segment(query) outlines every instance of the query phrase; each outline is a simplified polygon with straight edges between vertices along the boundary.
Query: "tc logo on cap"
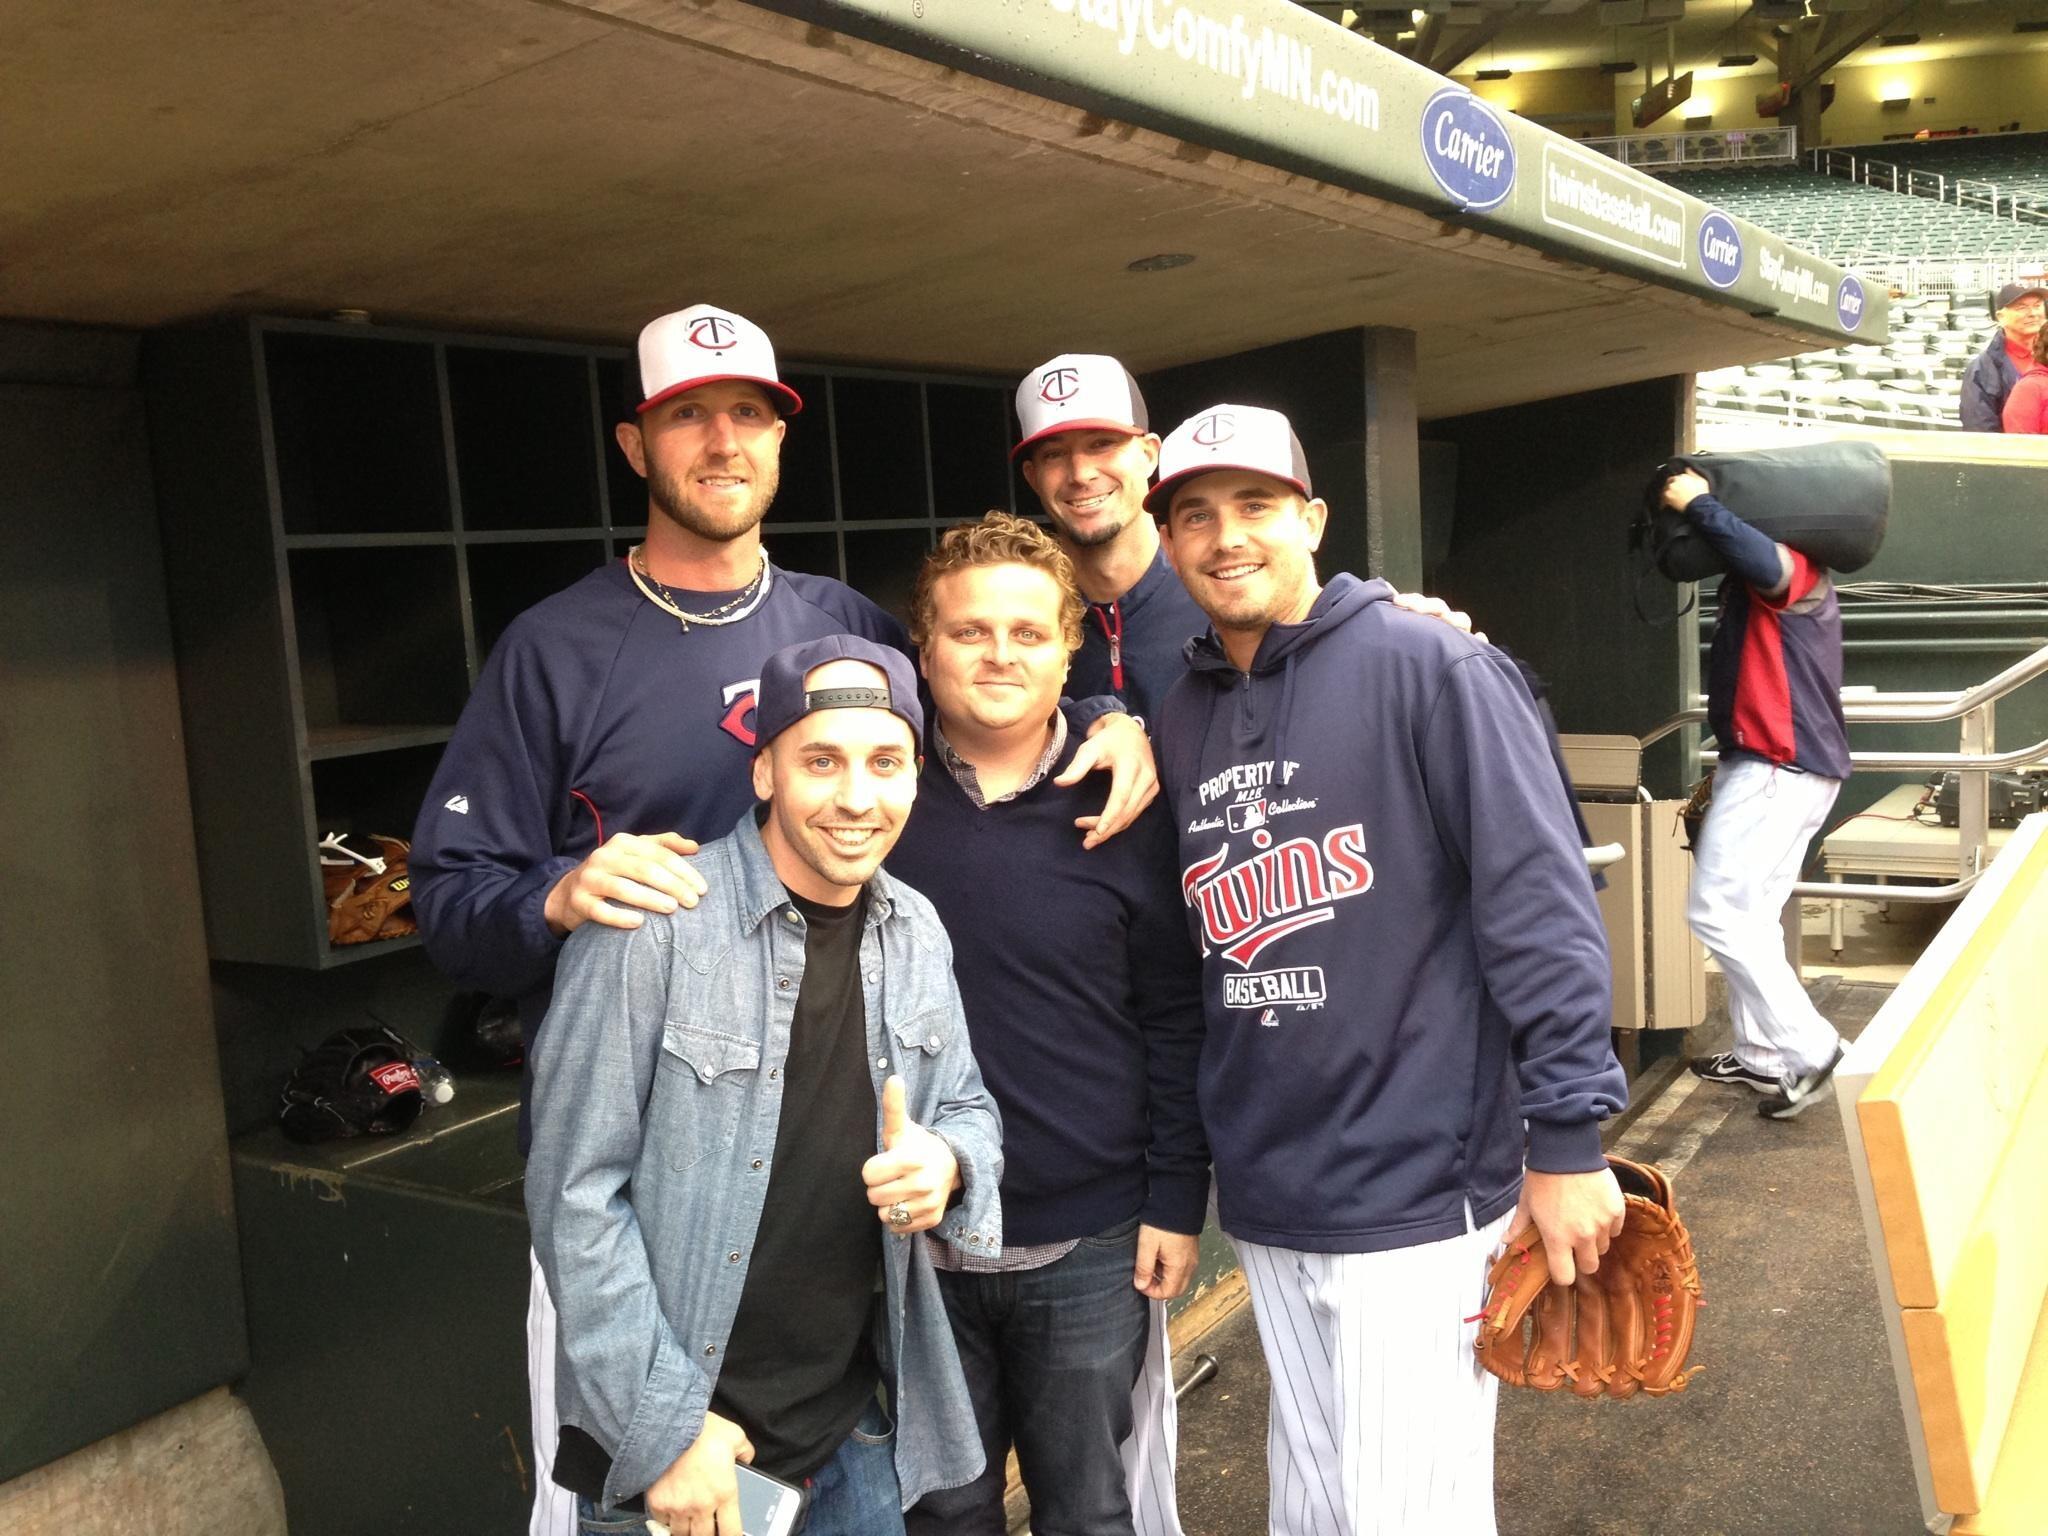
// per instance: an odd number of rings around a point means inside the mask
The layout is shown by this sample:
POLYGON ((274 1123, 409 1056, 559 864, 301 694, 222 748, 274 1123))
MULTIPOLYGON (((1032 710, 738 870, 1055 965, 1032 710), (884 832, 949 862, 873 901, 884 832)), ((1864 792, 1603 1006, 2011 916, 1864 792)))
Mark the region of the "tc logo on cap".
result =
POLYGON ((1041 376, 1039 398, 1049 403, 1058 404, 1073 398, 1079 387, 1080 377, 1078 369, 1068 367, 1050 368, 1041 376))
POLYGON ((1236 435, 1236 417, 1229 412, 1214 411, 1198 422, 1191 434, 1192 442, 1205 447, 1214 447, 1229 441, 1236 435))
POLYGON ((728 319, 719 315, 706 315, 698 318, 690 325, 686 338, 696 346, 707 350, 722 351, 730 347, 737 339, 737 330, 728 319))

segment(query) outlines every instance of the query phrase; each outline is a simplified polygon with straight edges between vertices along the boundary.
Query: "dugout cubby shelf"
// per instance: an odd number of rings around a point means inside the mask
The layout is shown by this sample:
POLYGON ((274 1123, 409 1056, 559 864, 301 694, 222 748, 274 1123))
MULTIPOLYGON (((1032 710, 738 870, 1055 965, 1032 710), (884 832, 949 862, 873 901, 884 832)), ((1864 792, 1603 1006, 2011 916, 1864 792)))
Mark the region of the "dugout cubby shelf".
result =
MULTIPOLYGON (((405 835, 483 661, 516 614, 626 551, 645 535, 647 494, 613 437, 637 384, 625 349, 293 319, 245 317, 148 336, 144 370, 209 950, 219 960, 321 969, 416 944, 416 939, 331 948, 316 846, 326 832, 405 835)), ((783 568, 842 577, 899 613, 938 526, 1014 501, 1006 459, 1008 382, 829 366, 785 371, 806 404, 783 443, 780 487, 763 535, 783 568)))
POLYGON ((330 947, 316 845, 325 833, 406 835, 483 659, 512 616, 609 559, 615 535, 630 544, 646 514, 641 486, 610 442, 599 372, 623 387, 619 350, 247 317, 200 329, 157 332, 146 343, 146 376, 210 954, 216 959, 324 969, 415 945, 416 938, 330 947))

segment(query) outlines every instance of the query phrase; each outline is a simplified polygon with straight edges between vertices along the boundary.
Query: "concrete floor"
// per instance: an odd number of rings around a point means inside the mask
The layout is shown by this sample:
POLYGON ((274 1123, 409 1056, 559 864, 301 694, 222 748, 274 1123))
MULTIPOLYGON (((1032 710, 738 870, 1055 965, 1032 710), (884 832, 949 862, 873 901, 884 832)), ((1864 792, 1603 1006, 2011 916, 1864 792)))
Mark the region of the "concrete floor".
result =
MULTIPOLYGON (((1617 1403, 1502 1389, 1497 1443, 1497 1504, 1501 1536, 1725 1536, 1764 1532, 1814 1536, 1909 1536, 1922 1530, 1900 1410, 1837 1108, 1824 1102, 1790 1123, 1761 1120, 1750 1090, 1698 1083, 1671 1061, 1645 1074, 1635 1107, 1608 1139, 1639 1160, 1682 1166, 1678 1196, 1701 1262, 1705 1298, 1691 1359, 1707 1368, 1682 1396, 1617 1403), (1630 1126, 1676 1099, 1675 1109, 1640 1132, 1630 1126)), ((1249 1306, 1212 1331, 1198 1348, 1219 1357, 1219 1374, 1181 1401, 1180 1508, 1187 1536, 1246 1536, 1265 1531, 1266 1375, 1249 1306)), ((1915 915, 1890 933, 1875 915, 1851 921, 1850 974, 1890 969, 1903 940, 1915 953, 1934 923, 1915 915)), ((1851 1038, 1875 1012, 1886 986, 1811 975, 1808 981, 1825 1013, 1851 1038)), ((1724 1045, 1726 1022, 1707 1025, 1695 1048, 1724 1045)))

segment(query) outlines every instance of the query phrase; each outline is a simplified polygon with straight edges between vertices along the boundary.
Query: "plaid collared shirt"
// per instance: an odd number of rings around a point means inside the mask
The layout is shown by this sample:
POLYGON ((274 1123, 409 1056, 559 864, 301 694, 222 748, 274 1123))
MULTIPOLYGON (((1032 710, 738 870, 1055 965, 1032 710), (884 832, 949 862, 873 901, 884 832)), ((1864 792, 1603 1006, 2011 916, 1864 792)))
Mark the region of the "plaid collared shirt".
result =
POLYGON ((1001 804, 1032 789, 1046 777, 1065 745, 1068 732, 1063 713, 1055 710, 1051 735, 1045 750, 1029 774, 1016 788, 991 802, 984 799, 975 766, 960 756, 936 725, 933 732, 944 767, 976 808, 986 810, 990 804, 1001 804))

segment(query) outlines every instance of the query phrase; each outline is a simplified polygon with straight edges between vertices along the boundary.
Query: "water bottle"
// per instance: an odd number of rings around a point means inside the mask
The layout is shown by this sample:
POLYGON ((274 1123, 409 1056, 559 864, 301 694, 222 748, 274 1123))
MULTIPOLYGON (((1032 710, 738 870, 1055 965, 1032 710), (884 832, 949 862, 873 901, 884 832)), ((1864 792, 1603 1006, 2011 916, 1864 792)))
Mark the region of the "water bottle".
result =
POLYGON ((434 1057, 425 1054, 414 1057, 413 1064, 419 1078, 423 1108, 449 1104, 455 1093, 455 1083, 452 1073, 434 1057))

